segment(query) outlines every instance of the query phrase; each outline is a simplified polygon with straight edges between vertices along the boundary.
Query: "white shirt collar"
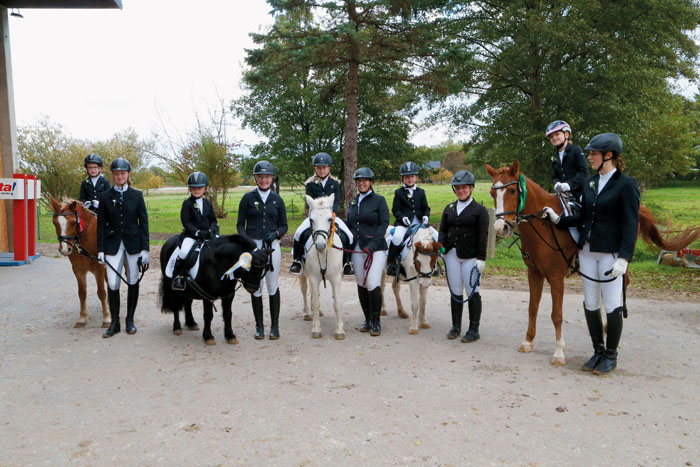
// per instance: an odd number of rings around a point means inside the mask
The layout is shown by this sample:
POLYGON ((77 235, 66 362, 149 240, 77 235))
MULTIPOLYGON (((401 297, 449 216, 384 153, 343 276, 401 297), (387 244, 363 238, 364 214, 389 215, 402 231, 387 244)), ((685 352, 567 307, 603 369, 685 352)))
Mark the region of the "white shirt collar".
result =
POLYGON ((271 191, 271 189, 270 189, 263 191, 262 189, 261 191, 259 187, 257 188, 256 188, 264 204, 266 201, 271 191))
POLYGON ((121 190, 119 187, 120 186, 114 185, 115 192, 116 191, 122 193, 126 192, 129 188, 129 185, 127 184, 125 184, 121 190))

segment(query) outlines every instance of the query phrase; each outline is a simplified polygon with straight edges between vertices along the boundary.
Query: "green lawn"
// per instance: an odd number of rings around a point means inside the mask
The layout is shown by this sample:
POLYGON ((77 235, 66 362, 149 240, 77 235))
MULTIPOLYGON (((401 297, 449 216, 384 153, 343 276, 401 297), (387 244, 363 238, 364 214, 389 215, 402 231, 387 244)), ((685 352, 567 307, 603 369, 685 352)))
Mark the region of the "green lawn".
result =
MULTIPOLYGON (((674 222, 681 222, 685 225, 700 222, 700 210, 696 208, 700 199, 700 184, 692 182, 674 184, 673 186, 646 190, 642 196, 642 203, 651 209, 654 214, 664 225, 672 218, 674 222)), ((695 270, 656 265, 658 253, 652 250, 639 239, 635 256, 635 260, 631 265, 632 272, 650 281, 673 280, 672 287, 677 287, 682 291, 684 287, 699 288, 697 277, 699 272, 695 270)), ((146 197, 151 233, 178 233, 181 229, 179 213, 182 202, 186 196, 184 192, 177 194, 151 194, 146 197)), ((498 242, 495 259, 489 259, 489 268, 502 274, 514 274, 521 275, 525 267, 522 261, 517 247, 508 248, 512 240, 506 239, 498 242)), ((431 223, 437 227, 443 208, 455 199, 450 185, 423 184, 432 208, 431 223)), ((294 189, 284 188, 280 193, 288 209, 289 234, 293 233, 303 219, 304 193, 302 186, 294 189)), ((236 188, 230 192, 225 204, 227 213, 226 219, 219 219, 222 234, 236 233, 236 220, 239 201, 250 188, 236 188)), ((55 232, 50 215, 43 211, 40 216, 40 242, 56 242, 55 232)), ((490 183, 478 182, 473 197, 488 208, 494 206, 488 194, 490 183)), ((390 208, 393 197, 393 192, 399 185, 377 184, 374 190, 386 198, 390 208)), ((696 241, 691 247, 700 249, 700 241, 696 241)), ((162 240, 155 239, 153 243, 162 243, 162 240)))

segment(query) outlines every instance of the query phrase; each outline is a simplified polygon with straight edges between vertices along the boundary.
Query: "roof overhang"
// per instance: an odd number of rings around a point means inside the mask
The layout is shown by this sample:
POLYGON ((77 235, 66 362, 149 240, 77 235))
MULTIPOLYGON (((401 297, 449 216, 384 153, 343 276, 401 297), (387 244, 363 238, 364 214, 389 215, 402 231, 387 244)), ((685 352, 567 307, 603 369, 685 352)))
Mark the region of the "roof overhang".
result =
POLYGON ((122 0, 0 0, 0 4, 8 8, 22 8, 26 9, 37 8, 63 9, 78 8, 96 8, 100 9, 107 8, 122 9, 122 0))

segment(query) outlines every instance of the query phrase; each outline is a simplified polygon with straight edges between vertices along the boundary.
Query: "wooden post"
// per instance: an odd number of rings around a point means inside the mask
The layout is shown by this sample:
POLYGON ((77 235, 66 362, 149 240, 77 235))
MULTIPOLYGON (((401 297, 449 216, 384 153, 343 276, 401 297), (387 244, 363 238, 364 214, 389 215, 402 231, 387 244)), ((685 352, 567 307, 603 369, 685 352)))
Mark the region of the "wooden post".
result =
POLYGON ((487 241, 487 258, 491 259, 495 257, 496 240, 496 236, 495 232, 494 225, 496 219, 495 212, 495 208, 488 208, 489 216, 489 225, 487 241))

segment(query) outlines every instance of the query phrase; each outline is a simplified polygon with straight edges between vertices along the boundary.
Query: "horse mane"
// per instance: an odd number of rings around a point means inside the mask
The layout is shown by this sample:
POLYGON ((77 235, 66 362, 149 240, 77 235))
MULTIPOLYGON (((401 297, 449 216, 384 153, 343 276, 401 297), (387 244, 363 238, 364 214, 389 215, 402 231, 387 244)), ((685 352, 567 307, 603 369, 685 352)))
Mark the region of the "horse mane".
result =
POLYGON ((314 199, 315 208, 326 209, 332 209, 333 205, 330 201, 330 196, 332 195, 327 195, 329 196, 319 197, 314 199))
POLYGON ((246 236, 238 234, 233 234, 229 235, 223 235, 215 239, 211 240, 213 246, 222 247, 226 250, 230 247, 239 246, 245 251, 253 250, 256 248, 256 244, 251 239, 246 236))
POLYGON ((81 214, 88 214, 94 218, 97 218, 96 213, 86 207, 82 201, 76 200, 72 198, 66 198, 61 202, 69 205, 75 202, 81 209, 81 214))
POLYGON ((652 247, 656 246, 668 251, 677 251, 682 249, 689 245, 700 237, 700 224, 695 224, 683 229, 671 230, 670 225, 668 229, 662 230, 658 228, 651 212, 647 207, 640 205, 639 214, 639 233, 647 244, 652 247), (665 236, 676 233, 669 238, 665 238, 665 236))

